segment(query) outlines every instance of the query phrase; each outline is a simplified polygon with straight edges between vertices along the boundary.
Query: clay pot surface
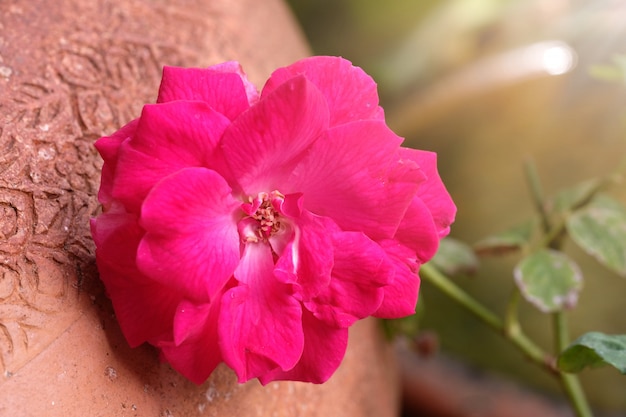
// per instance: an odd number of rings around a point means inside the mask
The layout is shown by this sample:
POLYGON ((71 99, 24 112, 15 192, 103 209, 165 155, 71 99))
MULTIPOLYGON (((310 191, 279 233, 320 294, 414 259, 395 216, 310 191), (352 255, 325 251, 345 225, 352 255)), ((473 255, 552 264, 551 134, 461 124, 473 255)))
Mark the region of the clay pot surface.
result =
POLYGON ((1 0, 0 5, 0 371, 0 416, 368 416, 391 416, 397 414, 398 381, 390 347, 382 341, 375 321, 366 321, 354 326, 346 359, 336 375, 323 386, 285 381, 262 387, 256 380, 240 386, 231 370, 222 365, 202 387, 191 384, 158 359, 157 353, 150 345, 131 350, 121 334, 109 302, 98 279, 94 259, 94 246, 89 233, 89 218, 99 211, 96 197, 101 161, 92 144, 139 115, 143 103, 154 102, 163 65, 205 66, 231 59, 240 61, 251 79, 259 88, 272 70, 310 53, 287 8, 277 0, 57 0, 1 0))

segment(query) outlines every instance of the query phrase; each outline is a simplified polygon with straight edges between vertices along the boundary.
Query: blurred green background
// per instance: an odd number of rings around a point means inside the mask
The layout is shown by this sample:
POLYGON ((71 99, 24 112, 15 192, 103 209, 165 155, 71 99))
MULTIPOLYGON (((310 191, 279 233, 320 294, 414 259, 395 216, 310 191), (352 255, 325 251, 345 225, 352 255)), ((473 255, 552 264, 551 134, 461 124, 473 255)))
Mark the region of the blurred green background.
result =
MULTIPOLYGON (((626 78, 618 68, 620 54, 626 54, 626 1, 531 0, 289 0, 291 6, 316 54, 340 55, 362 67, 377 80, 390 127, 407 139, 407 145, 438 152, 440 172, 459 209, 452 236, 470 243, 514 225, 533 214, 523 174, 524 159, 534 158, 547 194, 587 178, 609 174, 626 155, 626 78)), ((517 352, 466 313, 425 285, 421 295, 426 307, 424 326, 439 331, 443 349, 475 366, 518 378, 543 391, 556 392, 559 388, 551 378, 523 360, 517 352)), ((626 334, 626 279, 608 271, 567 243, 566 250, 581 264, 586 282, 577 308, 570 315, 572 338, 591 330, 626 334)), ((513 286, 511 271, 518 258, 484 259, 478 276, 457 279, 462 286, 501 313, 513 286)), ((609 368, 582 372, 583 383, 593 403, 608 412, 621 414, 626 408, 626 377, 609 368)), ((526 330, 548 349, 551 345, 550 320, 526 305, 521 311, 526 330)), ((612 192, 625 203, 624 186, 612 192)))

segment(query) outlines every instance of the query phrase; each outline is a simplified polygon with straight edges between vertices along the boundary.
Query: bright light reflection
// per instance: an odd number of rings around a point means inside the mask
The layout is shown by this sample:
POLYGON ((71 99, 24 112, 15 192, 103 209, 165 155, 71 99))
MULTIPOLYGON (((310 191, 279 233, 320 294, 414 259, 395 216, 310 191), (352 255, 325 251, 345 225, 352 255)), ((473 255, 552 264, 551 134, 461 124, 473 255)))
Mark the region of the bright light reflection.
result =
POLYGON ((551 75, 558 75, 566 73, 572 69, 574 65, 574 51, 566 44, 558 45, 560 44, 556 44, 544 50, 542 60, 545 71, 551 75))

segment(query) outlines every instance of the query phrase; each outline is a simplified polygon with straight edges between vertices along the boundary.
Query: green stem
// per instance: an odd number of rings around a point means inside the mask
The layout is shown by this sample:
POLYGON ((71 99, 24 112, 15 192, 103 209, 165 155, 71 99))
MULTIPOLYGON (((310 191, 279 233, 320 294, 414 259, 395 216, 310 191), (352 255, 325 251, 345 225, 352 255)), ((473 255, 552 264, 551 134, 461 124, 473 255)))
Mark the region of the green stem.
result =
POLYGON ((554 312, 553 315, 553 321, 555 340, 555 353, 557 355, 565 349, 569 344, 569 335, 567 323, 567 318, 564 312, 554 312))
POLYGON ((534 248, 546 248, 557 249, 561 246, 564 235, 566 228, 566 219, 561 219, 557 224, 552 226, 550 230, 546 232, 544 236, 534 248))
MULTIPOLYGON (((592 417, 592 412, 580 383, 579 379, 576 375, 563 372, 559 372, 560 382, 576 413, 577 417, 592 417)), ((566 313, 562 312, 557 312, 553 314, 553 322, 555 337, 555 350, 557 355, 565 349, 569 344, 569 338, 566 313)))
MULTIPOLYGON (((525 172, 535 207, 540 216, 545 237, 542 242, 542 246, 554 249, 560 249, 565 228, 565 220, 561 220, 557 227, 552 227, 549 215, 547 211, 539 178, 533 161, 529 159, 525 165, 525 172)), ((554 367, 564 390, 578 417, 591 417, 592 413, 577 375, 557 371, 554 367)), ((563 351, 569 343, 569 339, 566 316, 564 312, 555 312, 553 318, 555 341, 556 355, 563 351)), ((587 196, 579 202, 580 207, 592 200, 591 199, 605 184, 608 180, 604 179, 589 191, 587 196)), ((511 329, 518 329, 517 316, 511 316, 510 310, 507 315, 511 329), (509 317, 514 317, 514 321, 509 317)), ((513 305, 508 309, 517 307, 513 305)))
MULTIPOLYGON (((420 267, 420 276, 465 308, 498 333, 502 335, 534 363, 558 376, 565 392, 572 405, 577 417, 589 417, 593 416, 577 376, 558 371, 555 367, 554 357, 546 353, 524 334, 519 323, 516 310, 519 299, 519 292, 513 294, 507 310, 506 320, 502 320, 494 313, 455 284, 446 276, 428 263, 420 267)), ((555 313, 554 320, 557 353, 563 351, 569 342, 566 319, 564 313, 555 313)))
POLYGON ((532 343, 524 334, 518 317, 518 307, 521 296, 519 289, 515 287, 508 303, 505 315, 504 328, 505 336, 509 339, 524 347, 522 350, 526 355, 532 358, 535 362, 548 368, 549 371, 553 372, 553 366, 551 362, 551 358, 532 343))
POLYGON ((551 229, 549 216, 545 206, 543 193, 540 180, 534 162, 531 158, 527 158, 524 165, 526 177, 533 202, 537 211, 540 215, 543 230, 547 233, 551 229))
POLYGON ((519 325, 513 326, 507 326, 505 322, 494 313, 455 284, 443 274, 431 265, 426 264, 421 266, 420 271, 420 276, 425 280, 429 282, 452 299, 461 305, 490 327, 510 341, 533 362, 545 368, 553 369, 551 365, 553 361, 551 356, 545 352, 526 336, 519 325))
POLYGON ((505 316, 505 328, 508 332, 512 332, 517 331, 518 328, 521 328, 518 317, 518 307, 521 296, 521 294, 517 286, 515 286, 508 303, 505 316))

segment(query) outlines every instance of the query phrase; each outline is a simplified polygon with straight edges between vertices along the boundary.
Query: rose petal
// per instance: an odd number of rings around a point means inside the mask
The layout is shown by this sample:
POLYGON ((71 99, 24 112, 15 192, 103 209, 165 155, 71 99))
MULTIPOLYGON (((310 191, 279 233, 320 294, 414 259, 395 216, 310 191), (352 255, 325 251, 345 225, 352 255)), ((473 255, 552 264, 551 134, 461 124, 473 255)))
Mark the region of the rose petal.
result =
POLYGON ((317 319, 304 308, 302 316, 302 321, 304 333, 304 349, 301 357, 296 366, 287 371, 277 369, 260 376, 259 380, 263 385, 276 380, 286 380, 322 383, 329 379, 339 366, 345 354, 348 341, 348 329, 330 326, 323 321, 317 319))
POLYGON ((301 356, 304 342, 302 327, 302 311, 300 303, 289 295, 289 286, 276 280, 273 275, 273 259, 270 247, 264 243, 247 243, 241 262, 235 273, 235 277, 240 281, 239 285, 227 291, 222 298, 222 307, 219 319, 219 333, 224 361, 238 374, 239 383, 263 375, 278 367, 284 371, 293 368, 301 356))
POLYGON ((182 101, 148 105, 144 107, 132 140, 133 147, 139 151, 152 156, 165 162, 175 162, 183 165, 192 166, 196 165, 207 166, 211 161, 211 157, 225 130, 230 124, 229 120, 203 102, 196 102, 182 101))
POLYGON ((184 299, 178 306, 174 320, 174 341, 164 341, 157 343, 165 360, 175 369, 194 383, 199 384, 203 383, 222 360, 221 353, 219 349, 217 331, 217 323, 220 303, 218 298, 215 303, 207 304, 197 304, 184 299))
POLYGON ((223 135, 222 148, 233 174, 247 195, 255 196, 260 192, 268 192, 278 189, 306 148, 321 134, 328 124, 328 109, 322 94, 303 77, 295 77, 279 87, 271 94, 265 97, 234 121, 223 135))
POLYGON ((393 282, 383 288, 384 292, 383 300, 377 311, 373 314, 375 317, 391 319, 405 317, 415 313, 415 309, 417 301, 420 284, 420 280, 417 271, 419 264, 416 260, 414 251, 393 240, 386 240, 379 243, 386 253, 395 270, 393 282))
POLYGON ((265 97, 287 80, 295 76, 302 74, 320 90, 326 99, 330 110, 330 125, 333 126, 358 120, 375 119, 384 120, 384 114, 379 104, 376 82, 360 68, 353 66, 350 62, 340 57, 317 56, 303 59, 289 66, 276 70, 271 76, 264 87, 261 96, 265 97))
POLYGON ((421 263, 428 262, 435 254, 439 246, 440 237, 431 212, 424 202, 418 197, 414 197, 402 220, 394 238, 405 246, 412 249, 421 263))
POLYGON ((237 63, 230 64, 206 69, 198 68, 184 68, 168 66, 163 67, 163 75, 156 103, 163 103, 182 100, 189 101, 203 101, 218 112, 233 120, 249 108, 250 85, 237 63), (235 71, 237 66, 240 72, 235 71))
POLYGON ((299 237, 300 232, 295 225, 295 219, 300 217, 302 210, 302 194, 287 194, 278 208, 278 211, 282 217, 288 218, 282 221, 281 228, 268 239, 274 253, 280 258, 289 246, 289 256, 291 259, 292 267, 288 267, 295 275, 295 268, 292 263, 295 261, 293 247, 292 243, 297 232, 299 237))
POLYGON ((310 302, 304 302, 305 306, 313 313, 315 317, 335 327, 349 327, 357 320, 367 317, 377 310, 383 300, 383 291, 382 287, 390 283, 394 275, 393 265, 388 261, 387 255, 380 246, 361 233, 355 232, 338 232, 333 235, 334 261, 331 280, 328 286, 310 302))
POLYGON ((234 212, 240 205, 231 195, 231 189, 219 175, 213 171, 203 168, 186 168, 164 179, 153 188, 142 206, 140 224, 147 232, 138 247, 137 263, 141 271, 152 278, 177 289, 190 299, 200 301, 209 301, 220 291, 235 269, 239 260, 239 238, 234 212))
POLYGON ((318 294, 330 283, 333 264, 333 249, 332 234, 340 229, 332 220, 313 215, 309 212, 303 211, 297 219, 295 236, 276 263, 275 274, 279 280, 294 285, 294 296, 302 301, 309 300, 318 294))
POLYGON ((417 192, 417 196, 423 201, 430 211, 438 231, 439 237, 444 237, 449 234, 450 226, 454 221, 456 212, 456 207, 440 177, 437 168, 437 157, 436 153, 414 149, 402 148, 401 153, 402 157, 416 162, 425 174, 427 179, 420 186, 417 192))
POLYGON ((251 105, 258 101, 259 97, 259 93, 255 85, 250 82, 247 77, 240 64, 236 61, 229 61, 222 63, 211 66, 207 69, 211 70, 226 73, 233 73, 239 75, 245 87, 248 98, 248 100, 251 105))
MULTIPOLYGON (((163 178, 183 168, 204 166, 218 171, 225 163, 215 156, 216 147, 225 128, 229 125, 229 121, 202 102, 171 102, 166 104, 145 106, 133 137, 120 145, 118 166, 113 183, 113 196, 124 203, 129 211, 138 212, 142 202, 152 187, 163 178)), ((226 170, 221 169, 221 174, 226 170)))
POLYGON ((362 231, 375 240, 393 237, 405 212, 423 177, 419 167, 408 160, 402 176, 397 175, 397 152, 402 139, 395 135, 382 121, 363 121, 342 125, 331 129, 314 143, 280 190, 285 193, 302 192, 306 209, 318 215, 331 218, 345 231, 362 231))
POLYGON ((98 199, 105 209, 112 203, 112 190, 114 178, 118 162, 118 153, 120 145, 127 139, 134 134, 139 119, 135 119, 110 136, 101 137, 94 145, 103 159, 104 163, 102 168, 100 188, 98 194, 98 199))
POLYGON ((101 214, 98 218, 91 221, 91 228, 96 246, 96 259, 100 276, 112 301, 119 324, 130 346, 135 347, 147 341, 155 342, 170 334, 176 307, 181 297, 178 292, 146 277, 139 272, 135 263, 136 248, 144 232, 138 227, 136 216, 119 211, 101 214))

